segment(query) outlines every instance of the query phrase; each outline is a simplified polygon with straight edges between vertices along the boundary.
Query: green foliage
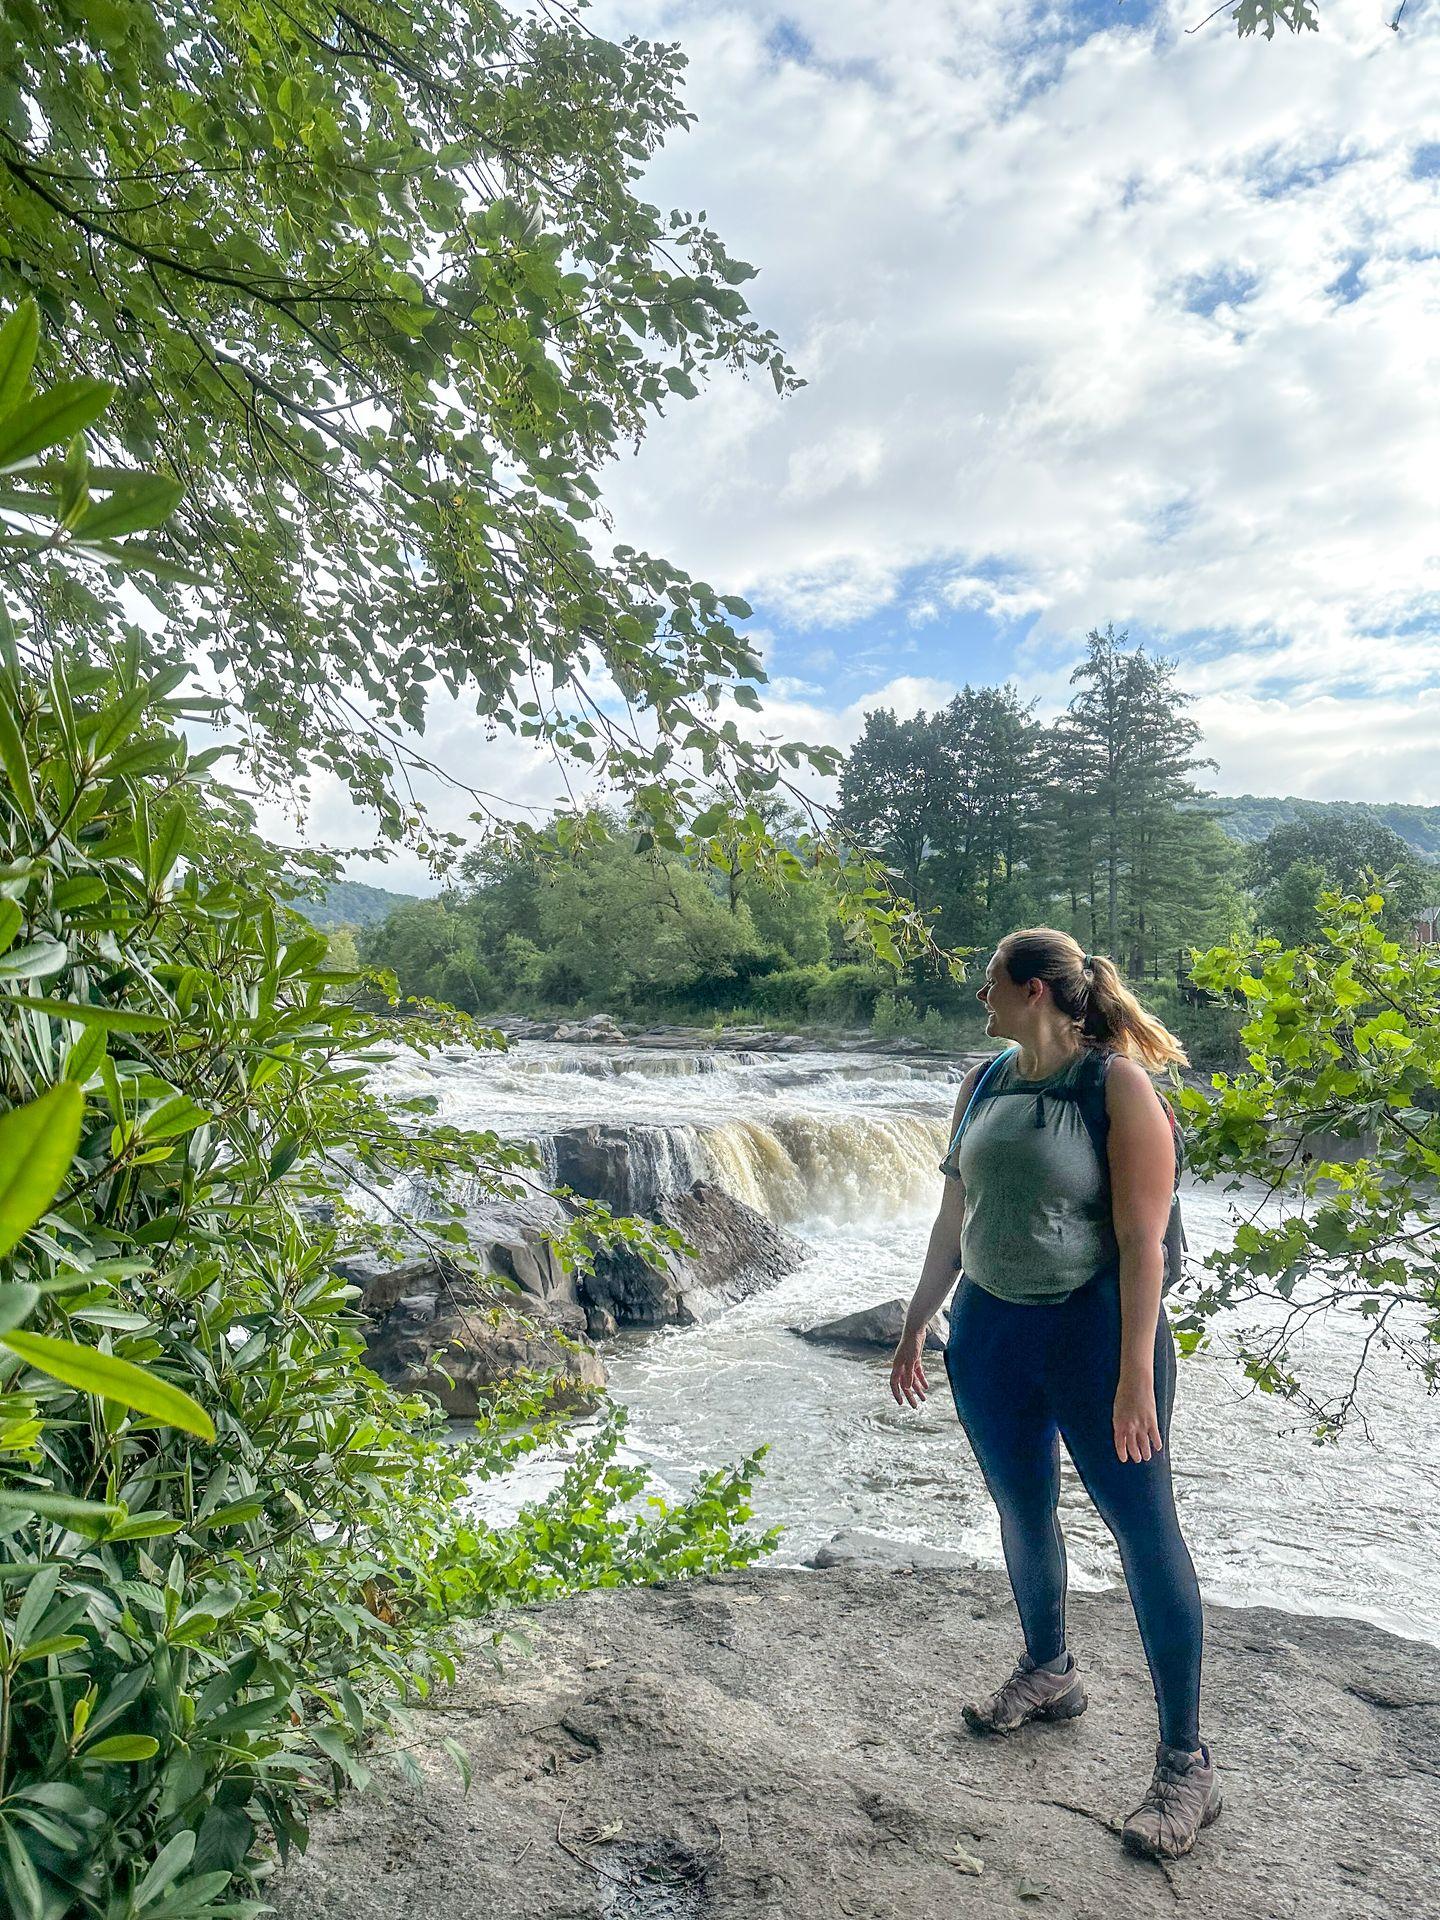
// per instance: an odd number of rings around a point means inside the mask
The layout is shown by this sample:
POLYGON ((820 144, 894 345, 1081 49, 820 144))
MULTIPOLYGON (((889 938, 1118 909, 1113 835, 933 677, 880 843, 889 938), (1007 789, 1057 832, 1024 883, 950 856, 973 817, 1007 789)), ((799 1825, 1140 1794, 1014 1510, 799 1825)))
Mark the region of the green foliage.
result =
MULTIPOLYGON (((61 954, 37 981, 34 959, 4 981, 0 1009, 0 1219, 5 1247, 0 1373, 0 1595, 5 1596, 0 1794, 11 1815, 0 1880, 16 1914, 128 1914, 161 1869, 176 1913, 212 1908, 241 1875, 259 1824, 301 1841, 307 1800, 326 1783, 366 1777, 357 1742, 449 1669, 447 1620, 586 1585, 747 1561, 765 1545, 742 1530, 757 1459, 707 1479, 691 1502, 633 1515, 641 1478, 611 1465, 619 1419, 577 1454, 560 1491, 508 1530, 459 1522, 471 1475, 491 1476, 557 1430, 545 1379, 501 1396, 473 1446, 441 1446, 427 1405, 392 1394, 364 1368, 362 1329, 334 1262, 362 1231, 344 1200, 353 1178, 381 1199, 401 1179, 468 1179, 505 1193, 534 1150, 388 1113, 365 1089, 366 1064, 382 1043, 494 1045, 497 1036, 435 1011, 398 1027, 339 998, 324 938, 270 899, 272 856, 236 828, 173 728, 177 700, 96 668, 70 675, 57 663, 47 684, 9 677, 6 690, 30 782, 0 785, 12 953, 61 954), (119 772, 140 737, 162 747, 163 773, 119 772), (315 1198, 335 1209, 339 1225, 320 1229, 305 1217, 315 1198)), ((562 1249, 575 1262, 618 1240, 656 1253, 653 1237, 593 1208, 562 1249)))
POLYGON ((1382 895, 1346 896, 1332 890, 1321 896, 1321 937, 1314 945, 1285 948, 1276 941, 1214 949, 1196 961, 1196 981, 1245 1005, 1243 1071, 1215 1075, 1211 1092, 1186 1088, 1180 1097, 1193 1130, 1190 1161, 1202 1176, 1249 1174, 1262 1181, 1277 1203, 1269 1219, 1247 1218, 1230 1246, 1206 1257, 1206 1281, 1179 1326, 1193 1346, 1217 1311, 1254 1300, 1282 1302, 1279 1320, 1247 1331, 1242 1341, 1243 1364, 1258 1386, 1293 1399, 1309 1413, 1318 1439, 1334 1439, 1353 1412, 1367 1357, 1377 1342, 1402 1354, 1432 1390, 1440 1379, 1440 1229, 1435 1222, 1436 1181, 1440 1168, 1440 955, 1434 948, 1413 949, 1386 936, 1382 895), (1313 1314, 1334 1308, 1359 1317, 1365 1331, 1351 1381, 1326 1393, 1304 1380, 1295 1351, 1298 1335, 1313 1314))
POLYGON ((766 1017, 777 1021, 803 1024, 815 1014, 815 996, 830 976, 830 970, 823 962, 807 966, 784 968, 755 978, 749 985, 749 1003, 766 1017))
POLYGON ((1323 887, 1362 893, 1374 878, 1385 897, 1384 924, 1388 932, 1408 935, 1417 910, 1440 893, 1436 869, 1418 856, 1403 838, 1365 806, 1336 806, 1276 824, 1265 839, 1248 851, 1250 881, 1258 893, 1258 910, 1265 929, 1286 944, 1316 941, 1321 928, 1315 902, 1323 887))
MULTIPOLYGON (((247 829, 248 809, 210 777, 215 753, 192 755, 179 723, 206 708, 177 694, 184 670, 147 671, 141 635, 130 633, 113 657, 49 649, 43 675, 0 600, 0 1549, 0 1905, 23 1920, 258 1914, 259 1833, 301 1845, 315 1795, 369 1778, 361 1745, 452 1672, 453 1622, 477 1614, 502 1627, 509 1607, 581 1586, 747 1563, 774 1541, 744 1529, 760 1454, 705 1477, 688 1500, 643 1504, 643 1476, 612 1466, 623 1415, 577 1449, 561 1487, 502 1529, 465 1518, 471 1488, 563 1433, 552 1375, 522 1376, 497 1389, 471 1443, 447 1445, 434 1402, 392 1392, 365 1367, 363 1326, 336 1263, 362 1246, 394 1243, 400 1193, 458 1185, 506 1195, 539 1172, 535 1149, 390 1110, 367 1088, 368 1069, 399 1046, 501 1045, 501 1036, 434 1004, 394 1021, 392 983, 337 968, 325 938, 275 898, 298 883, 247 829)), ((35 448, 77 414, 26 390, 32 326, 23 316, 0 332, 0 444, 35 448)), ((624 1245, 654 1263, 680 1236, 578 1202, 552 1243, 563 1267, 583 1272, 601 1248, 624 1245)), ((25 470, 26 515, 57 523, 44 537, 0 527, 0 547, 85 532, 90 468, 75 439, 56 478, 25 470)), ((123 540, 161 495, 135 487, 101 525, 126 562, 152 571, 154 555, 123 540)), ((437 1198, 424 1234, 465 1270, 460 1207, 437 1198)))
POLYGON ((847 963, 830 969, 810 994, 811 1017, 823 1025, 854 1027, 869 1024, 886 979, 873 968, 859 963, 847 963))
POLYGON ((1260 32, 1268 39, 1273 39, 1277 26, 1282 25, 1294 34, 1304 30, 1319 31, 1318 7, 1309 0, 1240 0, 1230 16, 1236 20, 1238 36, 1243 37, 1260 32))
POLYGON ((914 1002, 907 996, 900 996, 893 993, 883 993, 876 1001, 871 1022, 872 1030, 877 1037, 885 1038, 914 1034, 919 1023, 919 1018, 914 1002))
POLYGON ((378 926, 362 929, 360 950, 371 964, 391 968, 406 992, 440 997, 472 1012, 502 1006, 560 1010, 599 1005, 634 1014, 694 1015, 748 1000, 803 1019, 809 986, 827 977, 824 956, 844 942, 833 888, 792 852, 782 875, 764 880, 732 837, 730 862, 719 842, 695 837, 678 853, 640 846, 613 816, 587 815, 587 830, 561 864, 485 848, 464 863, 473 888, 400 907, 378 926), (772 990, 766 983, 781 974, 787 982, 772 990))
POLYGON ((1172 979, 1147 980, 1136 984, 1146 1009, 1155 1015, 1182 1042, 1192 1066, 1201 1072, 1233 1071, 1245 1065, 1245 1047, 1240 1035, 1245 1016, 1240 1008, 1215 994, 1198 998, 1193 987, 1187 995, 1172 979))
MULTIPOLYGON (((0 172, 0 296, 37 295, 50 326, 37 350, 52 388, 53 445, 93 419, 113 391, 106 457, 164 466, 165 478, 129 474, 87 517, 95 539, 162 521, 187 489, 160 550, 200 574, 188 625, 255 726, 255 752, 276 777, 325 764, 378 806, 392 834, 407 824, 388 759, 355 717, 363 699, 383 726, 420 726, 433 687, 468 687, 488 717, 642 783, 665 765, 577 699, 532 704, 528 662, 546 661, 557 690, 596 654, 622 687, 654 708, 662 739, 693 731, 729 766, 770 762, 714 723, 703 696, 712 684, 765 677, 729 622, 749 609, 623 546, 602 563, 588 541, 601 465, 711 368, 760 369, 783 392, 796 383, 773 335, 751 318, 739 286, 754 274, 689 214, 666 218, 634 190, 643 166, 668 134, 686 125, 677 48, 603 40, 565 6, 507 9, 434 0, 353 15, 310 1, 279 11, 147 0, 61 12, 19 4, 0 49, 6 168, 0 172)), ((66 627, 115 634, 108 605, 51 581, 66 627)), ((152 594, 171 616, 181 603, 157 581, 152 594)), ((0 434, 0 457, 38 447, 0 434)))

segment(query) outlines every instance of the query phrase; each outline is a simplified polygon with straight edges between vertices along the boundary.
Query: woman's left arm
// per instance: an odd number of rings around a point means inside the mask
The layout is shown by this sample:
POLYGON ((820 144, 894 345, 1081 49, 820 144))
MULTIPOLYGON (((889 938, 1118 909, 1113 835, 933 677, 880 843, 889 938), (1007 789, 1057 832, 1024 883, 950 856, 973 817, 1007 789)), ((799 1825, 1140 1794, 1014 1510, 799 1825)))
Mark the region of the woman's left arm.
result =
POLYGON ((1122 1056, 1112 1062, 1106 1076, 1112 1215, 1120 1259, 1119 1277, 1122 1313, 1120 1376, 1114 1407, 1114 1441, 1120 1460, 1143 1461, 1161 1449, 1154 1383, 1154 1348, 1164 1270, 1163 1244, 1174 1186, 1174 1149, 1168 1120, 1149 1077, 1137 1062, 1122 1056))

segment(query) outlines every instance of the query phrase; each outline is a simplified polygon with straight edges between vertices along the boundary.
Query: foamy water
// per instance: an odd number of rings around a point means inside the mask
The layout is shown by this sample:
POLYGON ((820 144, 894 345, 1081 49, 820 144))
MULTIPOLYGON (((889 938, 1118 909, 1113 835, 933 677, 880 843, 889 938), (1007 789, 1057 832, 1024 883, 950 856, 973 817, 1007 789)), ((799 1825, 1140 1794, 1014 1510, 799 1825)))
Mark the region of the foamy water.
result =
MULTIPOLYGON (((888 1355, 856 1356, 806 1344, 789 1329, 913 1291, 943 1181, 937 1167, 963 1066, 813 1052, 782 1055, 590 1048, 521 1041, 508 1054, 397 1064, 380 1075, 387 1090, 436 1094, 439 1117, 542 1140, 550 1130, 596 1121, 659 1128, 673 1162, 716 1181, 800 1238, 810 1251, 797 1272, 699 1327, 626 1334, 606 1346, 613 1395, 630 1409, 629 1456, 647 1462, 662 1490, 680 1495, 702 1471, 770 1442, 756 1518, 786 1528, 779 1559, 799 1563, 841 1528, 861 1528, 1002 1564, 997 1519, 950 1402, 941 1355, 927 1362, 932 1392, 922 1409, 897 1408, 888 1391, 888 1355)), ((1359 1616, 1440 1645, 1440 1404, 1392 1352, 1374 1353, 1363 1398, 1370 1438, 1357 1429, 1334 1447, 1315 1447, 1297 1409, 1249 1388, 1219 1327, 1213 1349, 1182 1360, 1170 1445, 1179 1507, 1204 1594, 1210 1601, 1359 1616)), ((1066 1460, 1061 1507, 1074 1586, 1118 1584, 1119 1557, 1066 1460)), ((1363 1329, 1349 1316, 1314 1321, 1297 1351, 1302 1376, 1330 1387, 1348 1380, 1363 1329)), ((1232 1197, 1253 1211, 1259 1190, 1231 1197, 1189 1182, 1185 1195, 1187 1228, 1194 1255, 1229 1239, 1232 1197)), ((503 1498, 534 1497, 558 1470, 539 1458, 511 1481, 503 1498)))

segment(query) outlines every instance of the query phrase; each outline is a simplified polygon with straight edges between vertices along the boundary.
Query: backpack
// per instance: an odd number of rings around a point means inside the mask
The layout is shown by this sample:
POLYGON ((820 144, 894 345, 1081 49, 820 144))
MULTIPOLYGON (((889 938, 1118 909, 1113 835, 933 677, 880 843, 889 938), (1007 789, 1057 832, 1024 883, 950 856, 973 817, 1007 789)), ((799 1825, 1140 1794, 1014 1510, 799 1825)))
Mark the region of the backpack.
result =
MULTIPOLYGON (((1037 1126, 1044 1126, 1043 1110, 1045 1101, 1066 1101, 1075 1104, 1095 1150, 1100 1171, 1106 1214, 1111 1210, 1108 1146, 1109 1118, 1105 1100, 1105 1079, 1112 1054, 1095 1049, 1087 1054, 1076 1076, 1067 1085, 1038 1092, 1032 1087, 1002 1087, 997 1084, 999 1068, 1019 1051, 1010 1047, 990 1062, 976 1085, 942 1165, 945 1170, 958 1172, 958 1149, 966 1129, 978 1107, 987 1099, 1009 1095, 1035 1098, 1037 1126)), ((1175 1161, 1174 1184, 1170 1212, 1162 1242, 1164 1259, 1162 1294, 1168 1293, 1181 1277, 1187 1244, 1178 1185, 1186 1163, 1183 1132, 1169 1099, 1157 1088, 1156 1093, 1169 1122, 1175 1161)))

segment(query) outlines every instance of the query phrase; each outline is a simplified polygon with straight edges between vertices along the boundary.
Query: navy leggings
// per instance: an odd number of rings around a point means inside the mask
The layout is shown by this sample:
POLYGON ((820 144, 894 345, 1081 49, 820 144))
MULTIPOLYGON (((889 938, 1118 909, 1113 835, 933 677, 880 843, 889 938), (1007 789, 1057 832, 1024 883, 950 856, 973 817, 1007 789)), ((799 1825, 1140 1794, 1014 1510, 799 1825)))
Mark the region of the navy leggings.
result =
POLYGON ((1169 1428, 1175 1388, 1175 1351, 1163 1306, 1158 1316, 1154 1365, 1158 1422, 1165 1446, 1147 1462, 1121 1461, 1114 1447, 1112 1411, 1119 1375, 1121 1315, 1119 1280, 1112 1269, 1053 1305, 1025 1305, 1001 1300, 963 1275, 952 1301, 945 1361, 956 1408, 999 1514, 1006 1562, 1028 1653, 1038 1664, 1056 1658, 1065 1647, 1066 1557, 1058 1513, 1061 1438, 1090 1497, 1117 1542, 1153 1684, 1163 1742, 1192 1751, 1200 1745, 1198 1722, 1203 1626, 1198 1583, 1175 1511, 1169 1460, 1169 1428))

